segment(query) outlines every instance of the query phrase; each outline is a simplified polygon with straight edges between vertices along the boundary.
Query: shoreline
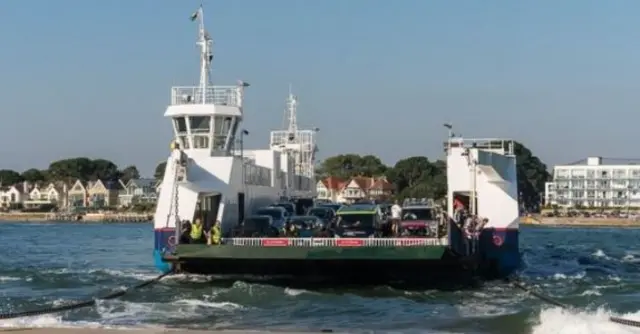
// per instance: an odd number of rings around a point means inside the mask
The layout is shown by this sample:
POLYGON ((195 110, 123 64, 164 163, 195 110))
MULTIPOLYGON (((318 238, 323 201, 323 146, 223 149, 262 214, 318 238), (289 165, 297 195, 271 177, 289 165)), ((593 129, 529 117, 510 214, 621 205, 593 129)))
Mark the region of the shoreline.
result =
POLYGON ((79 224, 86 223, 107 222, 112 223, 124 222, 131 223, 149 223, 153 221, 146 218, 154 215, 153 214, 145 213, 138 214, 126 213, 95 213, 83 214, 80 220, 75 219, 76 215, 54 213, 28 212, 2 212, 0 215, 0 223, 40 223, 44 222, 59 223, 75 223, 79 224))
MULTIPOLYGON (((201 330, 179 329, 162 328, 154 329, 145 328, 135 329, 120 329, 98 328, 88 327, 90 328, 81 328, 69 327, 71 328, 53 327, 49 328, 45 327, 32 328, 26 327, 0 327, 0 333, 13 333, 44 334, 197 334, 216 333, 220 334, 227 333, 231 334, 250 333, 255 334, 278 333, 296 334, 323 333, 327 333, 324 331, 279 331, 257 330, 201 330)), ((334 333, 332 330, 326 332, 334 333)))
POLYGON ((621 218, 584 218, 554 217, 528 218, 526 217, 521 219, 520 224, 524 226, 536 226, 559 227, 623 227, 627 228, 640 227, 640 221, 621 218))

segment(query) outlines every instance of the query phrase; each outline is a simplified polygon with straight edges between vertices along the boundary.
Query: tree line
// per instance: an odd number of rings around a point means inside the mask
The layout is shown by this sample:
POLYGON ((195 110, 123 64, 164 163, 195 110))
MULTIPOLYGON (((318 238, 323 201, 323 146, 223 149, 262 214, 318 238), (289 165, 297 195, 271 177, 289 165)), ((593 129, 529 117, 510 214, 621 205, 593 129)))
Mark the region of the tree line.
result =
MULTIPOLYGON (((421 156, 408 157, 399 161, 394 166, 387 166, 377 157, 372 155, 343 154, 327 158, 318 165, 316 175, 318 179, 330 176, 334 176, 344 179, 358 176, 377 177, 384 177, 395 186, 397 198, 429 198, 440 199, 445 197, 447 192, 447 185, 446 164, 444 160, 431 160, 427 157, 421 156)), ((526 147, 520 143, 515 142, 514 147, 517 163, 517 179, 521 205, 527 209, 536 211, 540 209, 541 197, 545 190, 545 182, 550 180, 551 176, 547 170, 547 166, 526 147)))
POLYGON ((61 181, 74 182, 79 179, 83 181, 94 181, 98 179, 105 180, 114 180, 121 179, 125 183, 132 179, 136 179, 140 178, 140 174, 136 166, 132 165, 127 166, 121 170, 114 162, 104 159, 92 159, 85 157, 72 158, 64 159, 52 162, 47 169, 41 169, 33 168, 20 172, 8 169, 0 169, 0 183, 3 185, 11 185, 25 181, 32 182, 40 182, 61 181))

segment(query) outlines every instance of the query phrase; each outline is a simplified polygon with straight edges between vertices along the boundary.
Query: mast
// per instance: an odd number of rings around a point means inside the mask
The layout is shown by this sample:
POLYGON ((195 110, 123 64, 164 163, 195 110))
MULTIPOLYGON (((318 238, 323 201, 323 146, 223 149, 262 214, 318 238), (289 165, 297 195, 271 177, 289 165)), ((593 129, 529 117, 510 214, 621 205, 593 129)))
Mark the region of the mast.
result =
POLYGON ((289 94, 287 100, 287 105, 286 103, 289 124, 288 125, 288 131, 289 139, 291 142, 293 138, 297 137, 297 98, 292 92, 292 88, 289 84, 289 94))
POLYGON ((210 82, 210 71, 212 59, 213 59, 212 40, 209 34, 205 29, 204 22, 203 7, 201 4, 198 9, 191 17, 192 21, 198 20, 198 41, 196 44, 201 48, 200 63, 200 80, 199 89, 202 95, 202 104, 207 104, 207 89, 210 82))

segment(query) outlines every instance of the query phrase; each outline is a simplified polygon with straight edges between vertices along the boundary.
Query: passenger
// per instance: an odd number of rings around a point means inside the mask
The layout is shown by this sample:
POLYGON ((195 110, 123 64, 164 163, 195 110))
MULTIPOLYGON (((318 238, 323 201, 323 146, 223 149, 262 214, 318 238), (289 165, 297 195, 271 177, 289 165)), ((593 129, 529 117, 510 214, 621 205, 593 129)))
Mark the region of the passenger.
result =
POLYGON ((398 200, 395 200, 393 205, 391 208, 391 214, 392 234, 393 236, 397 236, 399 231, 399 227, 402 214, 402 209, 400 205, 398 204, 398 200))
POLYGON ((281 237, 288 237, 289 233, 289 229, 290 230, 292 225, 290 221, 287 221, 283 227, 281 232, 280 230, 281 237))
POLYGON ((211 229, 211 230, 208 235, 208 245, 220 245, 222 240, 221 221, 217 220, 211 229))
POLYGON ((190 242, 193 244, 204 243, 205 241, 203 237, 203 226, 202 221, 198 218, 197 217, 191 227, 190 238, 190 242))
POLYGON ((299 232, 295 224, 290 224, 288 231, 288 237, 295 238, 299 236, 299 232))
POLYGON ((190 239, 189 237, 191 229, 191 225, 190 221, 184 219, 181 223, 181 228, 180 243, 182 244, 186 244, 190 243, 190 239))

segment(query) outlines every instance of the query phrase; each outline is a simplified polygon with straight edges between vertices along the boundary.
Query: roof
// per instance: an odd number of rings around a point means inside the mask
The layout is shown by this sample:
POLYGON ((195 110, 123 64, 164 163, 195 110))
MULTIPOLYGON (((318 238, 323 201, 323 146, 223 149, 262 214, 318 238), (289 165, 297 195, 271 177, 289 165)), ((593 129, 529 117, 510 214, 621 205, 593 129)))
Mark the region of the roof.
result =
POLYGON ((141 178, 139 179, 130 179, 129 183, 141 188, 148 187, 155 187, 157 181, 155 179, 151 178, 141 178))
POLYGON ((122 184, 119 180, 101 180, 106 189, 111 190, 118 190, 123 189, 122 184))
POLYGON ((326 188, 330 190, 339 190, 343 188, 348 182, 340 178, 332 176, 326 178, 321 180, 321 181, 325 187, 326 188))

